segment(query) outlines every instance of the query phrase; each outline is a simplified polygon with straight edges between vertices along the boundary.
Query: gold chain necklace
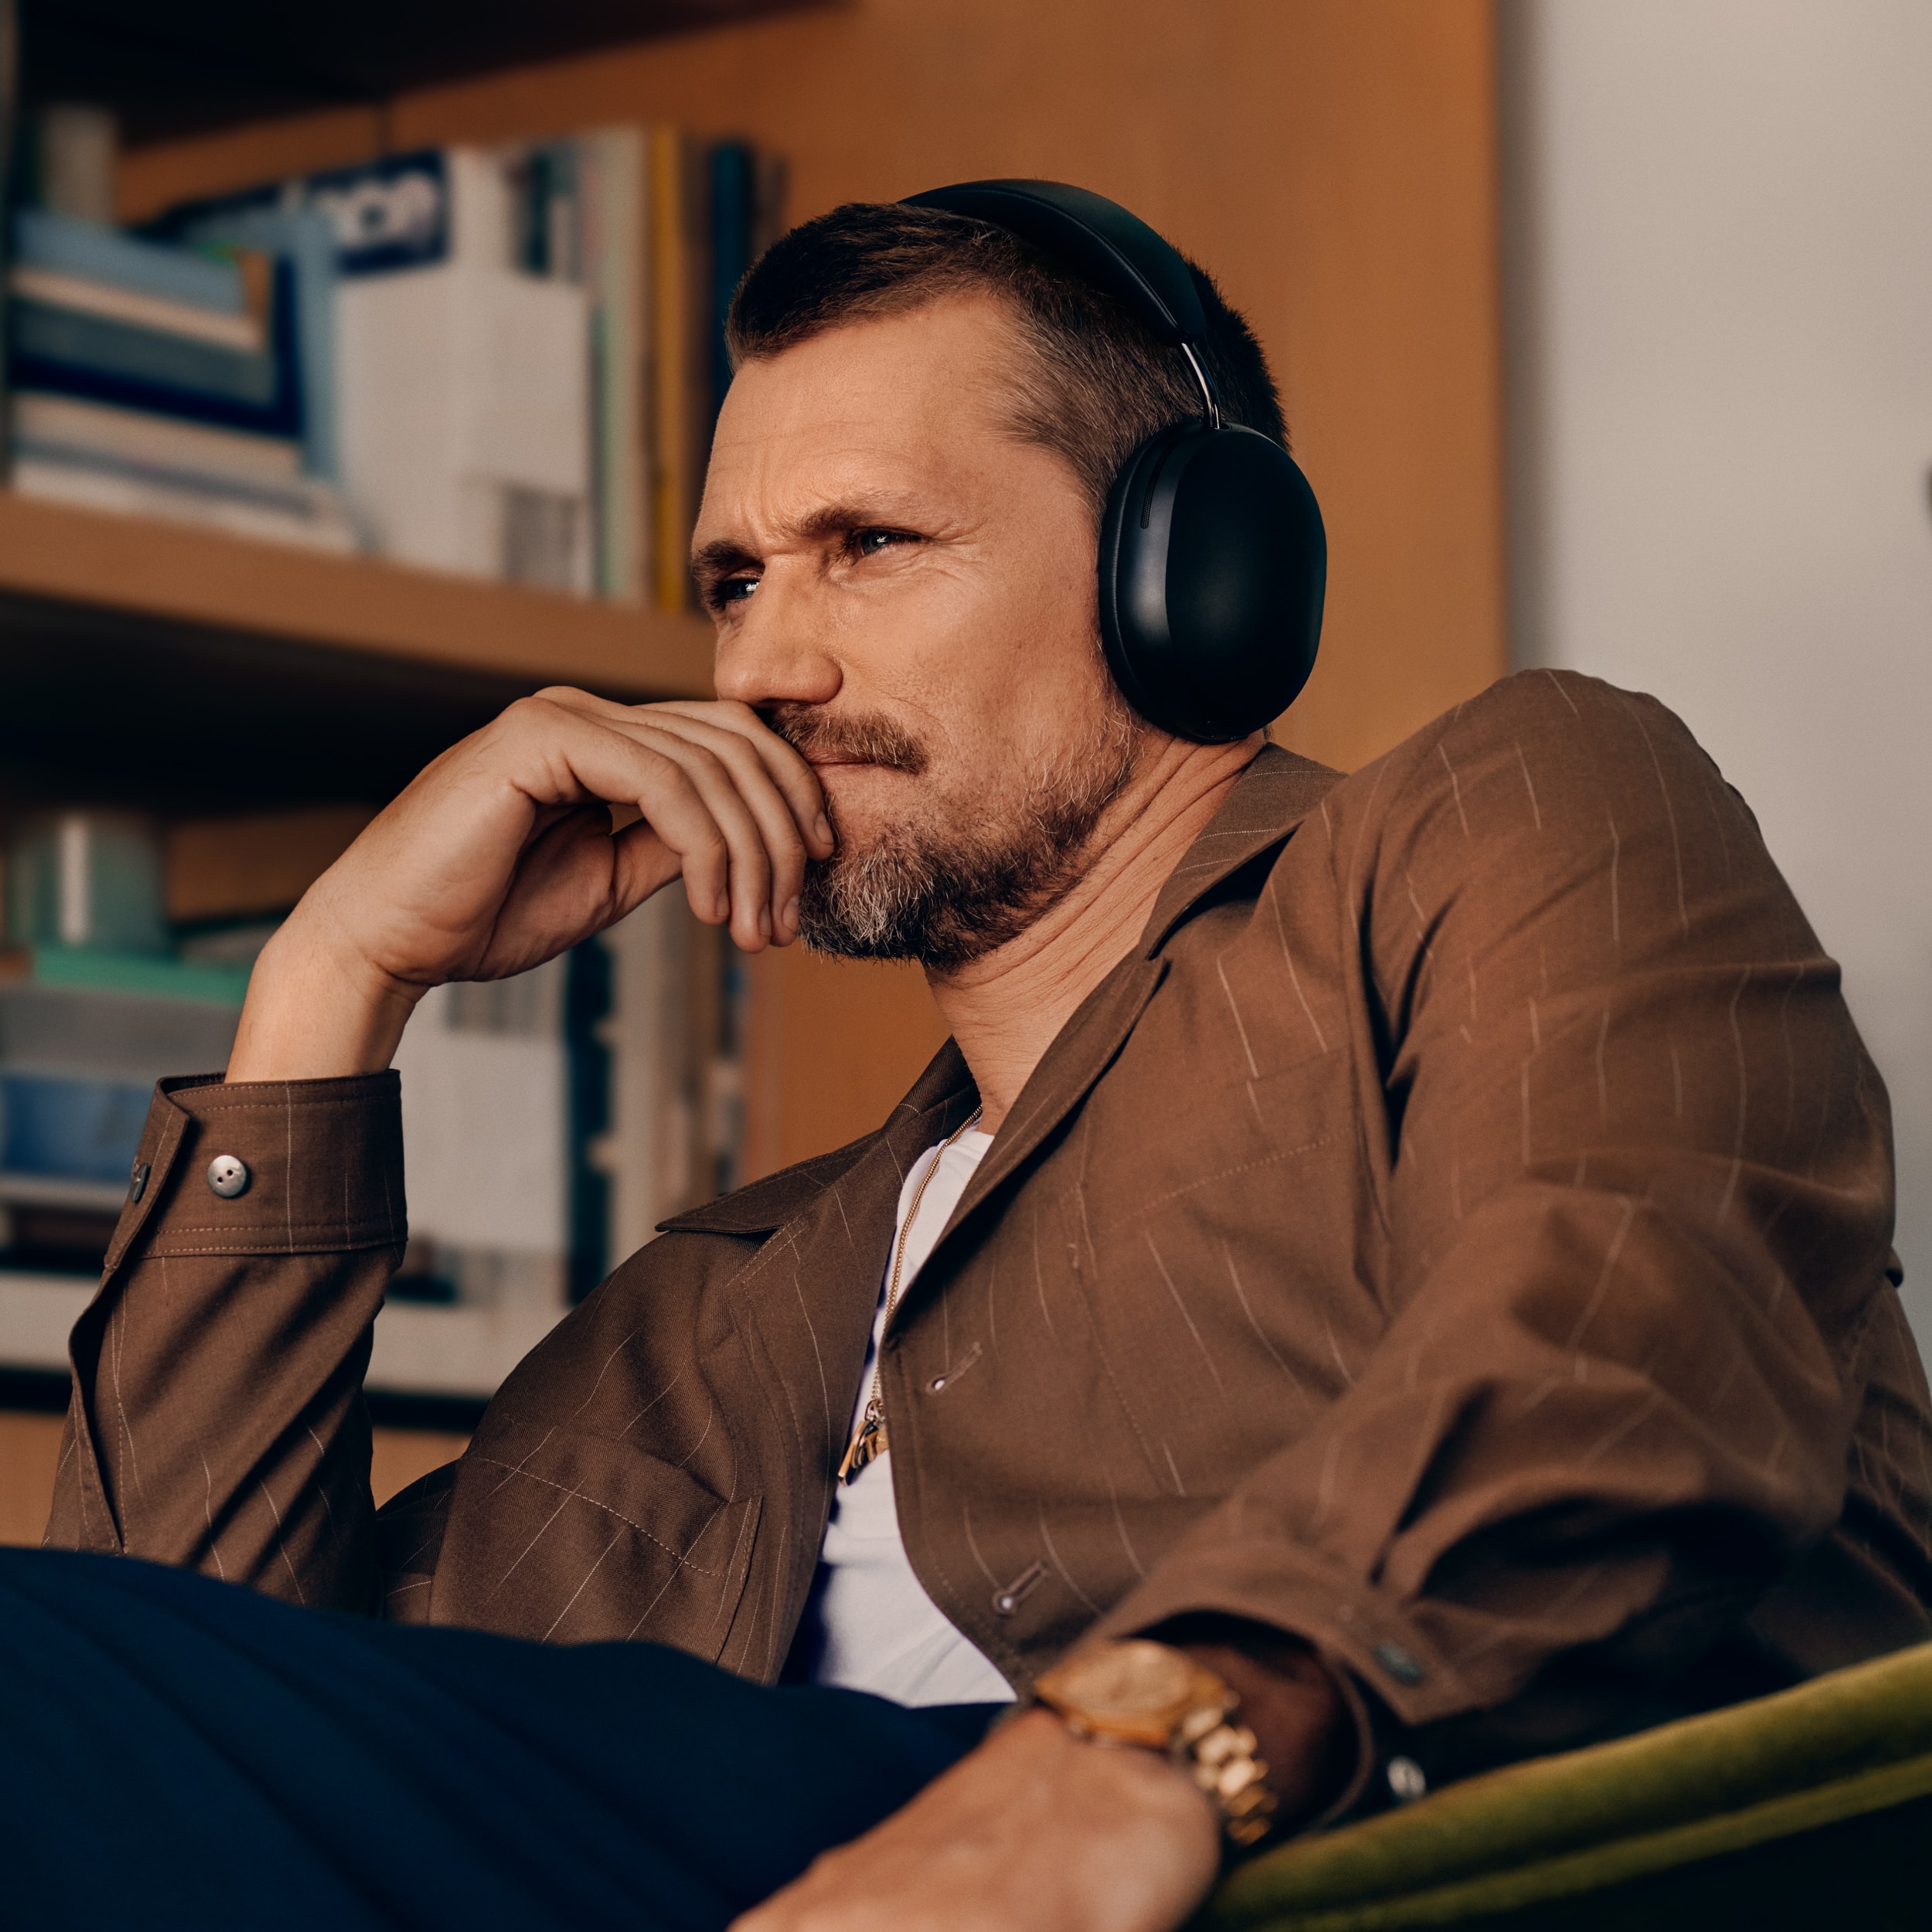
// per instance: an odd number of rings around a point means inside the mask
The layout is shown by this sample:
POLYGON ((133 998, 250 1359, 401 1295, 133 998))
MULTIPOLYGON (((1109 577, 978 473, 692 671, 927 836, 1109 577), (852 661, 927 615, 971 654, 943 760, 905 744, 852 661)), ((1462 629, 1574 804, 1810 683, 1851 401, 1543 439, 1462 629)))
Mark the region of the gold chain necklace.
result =
POLYGON ((977 1110, 940 1144, 916 1186, 898 1234, 886 1299, 886 1306, 872 1391, 860 1424, 838 1471, 838 1479, 850 1484, 874 1460, 888 1451, 890 1445, 884 1414, 883 1384, 883 1350, 884 1338, 898 1303, 905 1252, 911 1231, 916 1222, 927 1187, 938 1172, 945 1154, 979 1122, 982 1110, 977 1110))

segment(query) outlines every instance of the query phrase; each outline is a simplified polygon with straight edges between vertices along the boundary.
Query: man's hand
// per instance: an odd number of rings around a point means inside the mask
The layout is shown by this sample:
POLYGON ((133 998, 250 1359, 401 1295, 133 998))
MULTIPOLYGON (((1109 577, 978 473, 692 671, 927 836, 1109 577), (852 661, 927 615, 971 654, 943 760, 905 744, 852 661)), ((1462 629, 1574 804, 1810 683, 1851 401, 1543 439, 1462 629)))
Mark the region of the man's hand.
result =
POLYGON ((1153 1752, 1080 1742, 1051 1714, 1037 1711, 1016 1719, 863 1838, 821 1856, 801 1878, 735 1922, 732 1932, 1172 1932, 1206 1894, 1218 1870, 1219 1825, 1209 1804, 1184 1773, 1153 1752))
POLYGON ((388 1064, 413 1005, 430 987, 448 980, 500 979, 536 965, 614 922, 681 874, 693 911, 752 952, 796 937, 798 897, 806 859, 827 857, 834 847, 821 790, 810 766, 741 704, 690 702, 629 707, 561 688, 523 700, 433 762, 313 886, 258 961, 227 1076, 230 1081, 314 1078, 378 1070, 388 1064), (614 836, 611 806, 641 814, 614 836))

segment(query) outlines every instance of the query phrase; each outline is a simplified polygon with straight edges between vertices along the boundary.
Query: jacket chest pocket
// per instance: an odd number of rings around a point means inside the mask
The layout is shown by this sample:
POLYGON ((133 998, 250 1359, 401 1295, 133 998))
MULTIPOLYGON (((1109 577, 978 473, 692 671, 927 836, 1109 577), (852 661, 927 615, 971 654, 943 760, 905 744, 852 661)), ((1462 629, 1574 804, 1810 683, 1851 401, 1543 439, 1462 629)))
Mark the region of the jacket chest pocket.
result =
POLYGON ((722 1499, 676 1466, 604 1438, 523 1423, 487 1429, 463 1457, 431 1596, 430 1618, 550 1642, 652 1640, 715 1662, 724 1648, 748 1576, 760 1509, 758 1496, 722 1499))

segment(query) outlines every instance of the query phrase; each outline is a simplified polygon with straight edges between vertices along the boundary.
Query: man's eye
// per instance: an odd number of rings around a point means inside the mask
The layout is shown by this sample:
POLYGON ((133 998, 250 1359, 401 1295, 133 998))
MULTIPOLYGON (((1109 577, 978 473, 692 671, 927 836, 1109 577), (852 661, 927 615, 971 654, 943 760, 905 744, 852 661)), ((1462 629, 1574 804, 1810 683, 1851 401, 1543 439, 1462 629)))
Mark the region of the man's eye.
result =
POLYGON ((856 532, 852 538, 853 547, 862 557, 877 555, 887 548, 910 541, 905 532, 887 530, 865 530, 856 532))
POLYGON ((721 605, 748 600, 758 587, 759 580, 754 577, 740 576, 724 579, 716 585, 712 592, 714 602, 721 605))

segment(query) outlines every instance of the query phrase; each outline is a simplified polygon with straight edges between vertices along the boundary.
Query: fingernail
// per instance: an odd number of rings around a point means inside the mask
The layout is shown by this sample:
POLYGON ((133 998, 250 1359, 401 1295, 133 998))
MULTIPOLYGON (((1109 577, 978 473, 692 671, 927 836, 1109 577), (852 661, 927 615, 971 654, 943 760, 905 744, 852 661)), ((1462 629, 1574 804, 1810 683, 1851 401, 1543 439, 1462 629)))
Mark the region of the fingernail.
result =
POLYGON ((772 935, 772 916, 768 906, 760 906, 758 914, 758 928, 762 937, 770 940, 772 935))
POLYGON ((821 843, 830 844, 833 836, 828 817, 821 811, 816 820, 814 827, 815 836, 821 843))
POLYGON ((783 909, 782 916, 783 924, 788 931, 795 932, 798 929, 800 912, 799 899, 795 896, 788 900, 783 909))

